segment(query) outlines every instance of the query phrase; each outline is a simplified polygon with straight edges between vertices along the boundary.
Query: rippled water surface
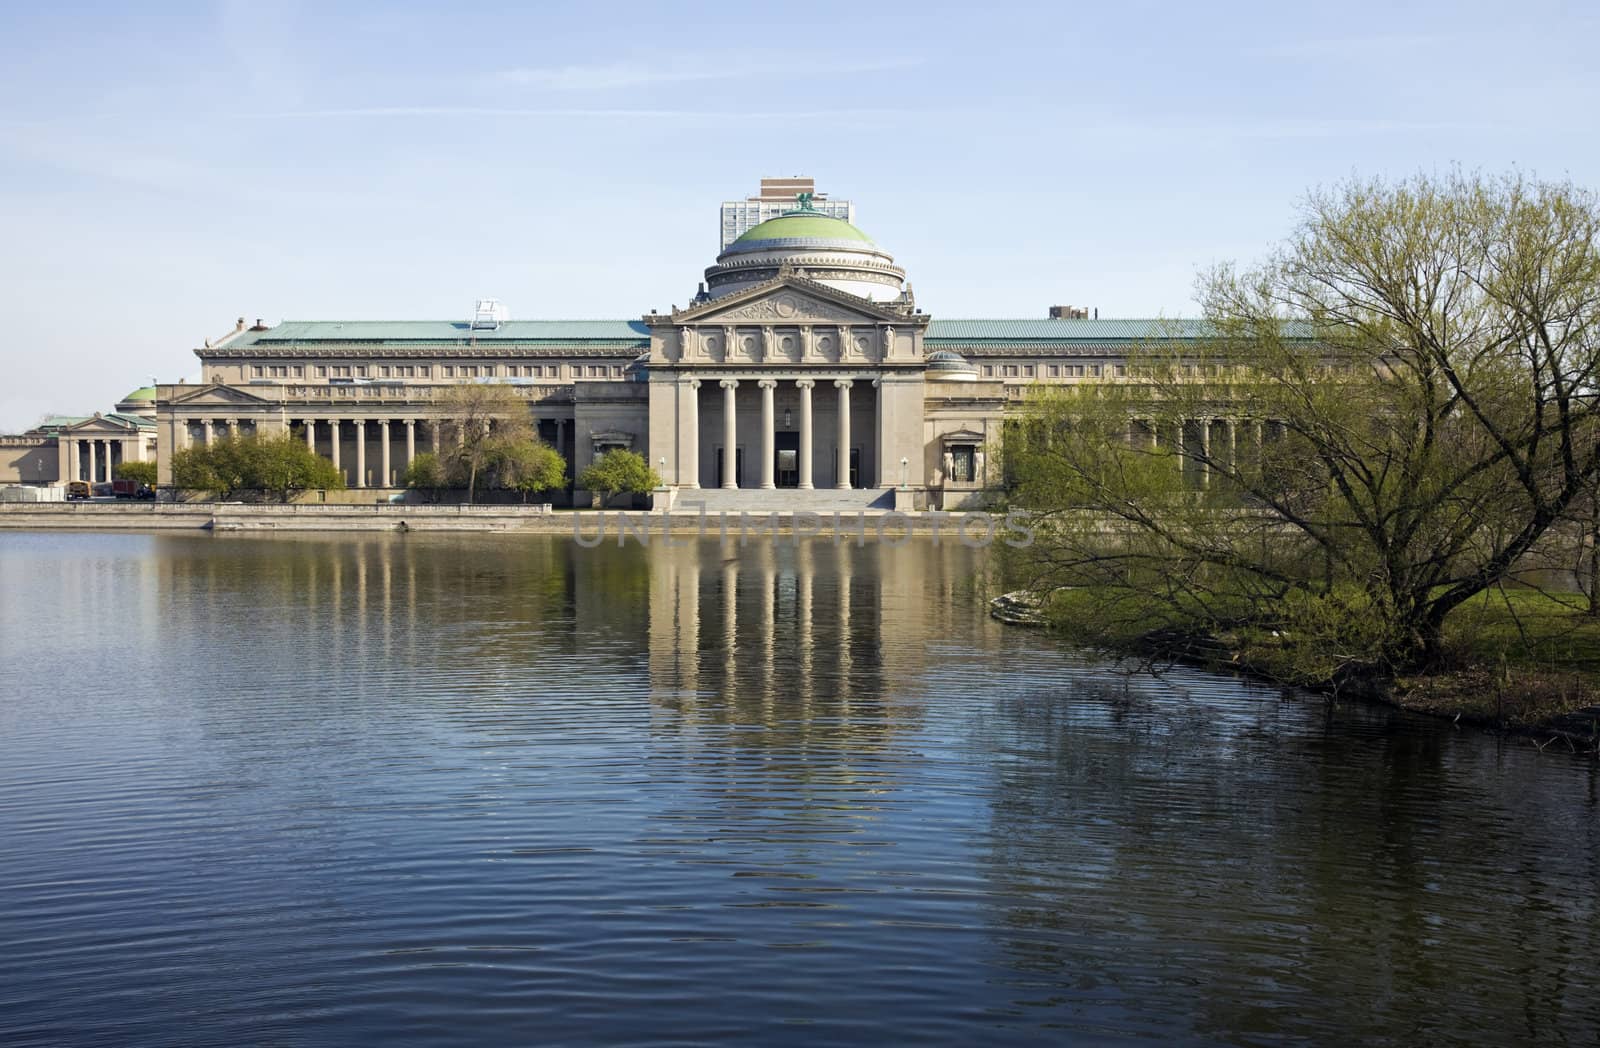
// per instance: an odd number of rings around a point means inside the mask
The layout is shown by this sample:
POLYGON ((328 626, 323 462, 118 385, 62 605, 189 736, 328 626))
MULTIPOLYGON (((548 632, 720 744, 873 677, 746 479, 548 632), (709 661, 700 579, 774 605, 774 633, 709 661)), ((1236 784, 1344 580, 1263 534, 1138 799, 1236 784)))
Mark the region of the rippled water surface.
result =
POLYGON ((564 538, 456 536, 311 539, 0 534, 0 1045, 448 1044, 737 1041, 767 1043, 1595 1043, 1600 1034, 1600 781, 1594 763, 1368 708, 1335 708, 1195 672, 1131 681, 984 615, 990 566, 962 546, 578 548, 564 538))

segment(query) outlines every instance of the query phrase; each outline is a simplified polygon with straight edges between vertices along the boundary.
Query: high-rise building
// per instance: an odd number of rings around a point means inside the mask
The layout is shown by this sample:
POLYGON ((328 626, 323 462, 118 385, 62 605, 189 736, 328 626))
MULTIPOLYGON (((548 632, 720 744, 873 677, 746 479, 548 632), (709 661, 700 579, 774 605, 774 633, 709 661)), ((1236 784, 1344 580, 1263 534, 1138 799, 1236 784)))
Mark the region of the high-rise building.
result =
POLYGON ((848 200, 829 200, 825 194, 816 193, 813 179, 807 177, 761 178, 759 194, 744 200, 723 202, 720 209, 720 249, 726 249, 734 240, 753 227, 799 206, 800 194, 807 194, 811 208, 824 215, 854 224, 855 217, 854 205, 848 200))

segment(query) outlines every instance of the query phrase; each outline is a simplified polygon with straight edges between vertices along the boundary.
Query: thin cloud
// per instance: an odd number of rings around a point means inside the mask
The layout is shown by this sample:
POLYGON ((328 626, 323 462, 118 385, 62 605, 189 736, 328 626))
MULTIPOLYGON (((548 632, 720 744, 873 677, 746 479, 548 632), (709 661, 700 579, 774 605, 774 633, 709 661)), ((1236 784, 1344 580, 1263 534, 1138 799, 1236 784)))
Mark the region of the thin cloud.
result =
POLYGON ((685 119, 791 119, 800 120, 879 119, 913 115, 920 111, 900 109, 869 109, 778 111, 676 109, 492 107, 440 105, 436 106, 386 106, 315 109, 234 114, 237 118, 268 120, 359 118, 422 118, 445 117, 531 118, 685 119))
POLYGON ((1434 54, 1444 49, 1457 49, 1469 39, 1465 34, 1398 34, 1289 40, 1246 49, 1243 53, 1255 57, 1283 59, 1336 61, 1387 60, 1399 55, 1434 54))
POLYGON ((785 67, 781 65, 732 62, 716 58, 651 67, 643 63, 625 62, 502 70, 490 76, 499 83, 561 91, 600 91, 678 83, 764 78, 773 79, 823 75, 858 74, 906 69, 921 64, 914 58, 895 58, 841 63, 825 66, 785 67))

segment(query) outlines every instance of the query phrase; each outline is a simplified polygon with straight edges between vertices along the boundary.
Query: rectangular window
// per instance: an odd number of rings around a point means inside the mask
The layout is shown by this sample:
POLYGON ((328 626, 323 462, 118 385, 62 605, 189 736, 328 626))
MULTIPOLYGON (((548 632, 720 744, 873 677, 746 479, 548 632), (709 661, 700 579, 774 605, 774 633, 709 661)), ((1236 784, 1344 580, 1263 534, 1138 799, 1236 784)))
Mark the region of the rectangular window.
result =
POLYGON ((386 378, 392 376, 392 370, 390 366, 386 365, 379 367, 379 375, 386 378))
POLYGON ((1017 377, 1019 372, 1018 365, 1005 365, 1005 373, 1006 377, 1017 377))
POLYGON ((1035 366, 1031 364, 1024 366, 1023 372, 1026 377, 1035 377, 1035 366))
POLYGON ((422 365, 418 367, 418 372, 421 377, 431 377, 431 365, 422 365))
POLYGON ((1048 377, 1060 377, 1060 366, 1055 364, 1048 365, 1048 377))
POLYGON ((256 365, 252 367, 252 377, 263 377, 264 373, 264 366, 256 365))
POLYGON ((612 368, 612 377, 621 377, 623 373, 623 367, 615 365, 612 368))
POLYGON ((995 373, 994 365, 985 364, 983 367, 983 374, 987 377, 993 377, 995 373))
POLYGON ((321 378, 327 377, 328 371, 326 365, 317 365, 315 368, 315 376, 321 378))
POLYGON ((1126 366, 1120 364, 1116 366, 1116 375, 1119 377, 1126 377, 1126 366))
POLYGON ((305 374, 305 370, 303 365, 295 365, 292 370, 294 377, 299 378, 303 378, 305 374))
POLYGON ((442 368, 442 375, 445 377, 454 377, 455 373, 455 368, 451 365, 444 365, 442 368))
POLYGON ((1094 377, 1100 377, 1102 373, 1102 365, 1096 364, 1091 366, 1091 372, 1094 377))

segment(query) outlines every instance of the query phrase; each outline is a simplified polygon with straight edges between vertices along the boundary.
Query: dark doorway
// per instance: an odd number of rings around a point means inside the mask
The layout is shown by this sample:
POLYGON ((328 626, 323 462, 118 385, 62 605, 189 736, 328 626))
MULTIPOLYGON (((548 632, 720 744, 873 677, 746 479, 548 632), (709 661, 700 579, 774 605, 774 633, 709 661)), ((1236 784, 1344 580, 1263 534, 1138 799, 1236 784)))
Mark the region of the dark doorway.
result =
POLYGON ((798 488, 799 474, 798 454, 799 444, 799 431, 776 431, 775 436, 775 456, 774 471, 775 483, 778 488, 798 488))
POLYGON ((849 465, 850 488, 860 488, 860 465, 861 451, 860 447, 850 448, 849 465))

